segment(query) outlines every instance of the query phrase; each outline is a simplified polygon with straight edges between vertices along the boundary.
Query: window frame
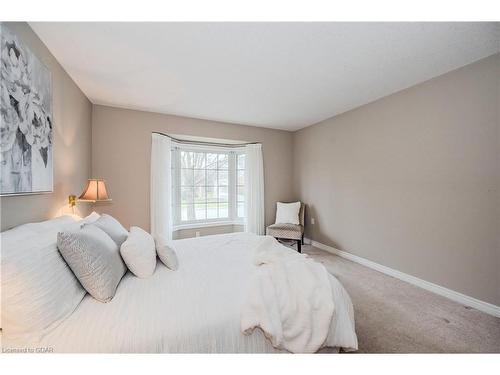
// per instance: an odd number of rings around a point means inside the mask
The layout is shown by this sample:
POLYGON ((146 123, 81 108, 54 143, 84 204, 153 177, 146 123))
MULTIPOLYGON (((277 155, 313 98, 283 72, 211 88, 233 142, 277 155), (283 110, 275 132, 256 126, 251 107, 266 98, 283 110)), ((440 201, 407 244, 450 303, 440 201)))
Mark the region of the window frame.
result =
POLYGON ((174 231, 182 229, 196 228, 227 225, 244 225, 245 217, 238 217, 238 200, 237 193, 238 179, 237 181, 238 174, 237 155, 246 153, 244 147, 230 147, 193 145, 181 144, 177 144, 172 147, 172 211, 173 229, 174 231), (195 219, 182 221, 182 213, 181 192, 182 188, 181 181, 181 151, 188 152, 198 152, 218 154, 228 154, 228 218, 195 219))

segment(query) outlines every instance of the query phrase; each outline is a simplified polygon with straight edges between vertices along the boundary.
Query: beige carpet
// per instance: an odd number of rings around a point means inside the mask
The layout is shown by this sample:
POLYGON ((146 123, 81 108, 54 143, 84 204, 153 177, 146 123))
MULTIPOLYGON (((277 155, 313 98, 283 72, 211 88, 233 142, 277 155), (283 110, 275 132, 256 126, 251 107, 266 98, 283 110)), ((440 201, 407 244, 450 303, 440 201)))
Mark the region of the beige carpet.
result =
POLYGON ((323 264, 344 286, 351 296, 355 310, 356 330, 359 342, 359 353, 447 353, 500 352, 500 319, 461 305, 445 298, 412 285, 342 258, 306 245, 304 251, 323 264))

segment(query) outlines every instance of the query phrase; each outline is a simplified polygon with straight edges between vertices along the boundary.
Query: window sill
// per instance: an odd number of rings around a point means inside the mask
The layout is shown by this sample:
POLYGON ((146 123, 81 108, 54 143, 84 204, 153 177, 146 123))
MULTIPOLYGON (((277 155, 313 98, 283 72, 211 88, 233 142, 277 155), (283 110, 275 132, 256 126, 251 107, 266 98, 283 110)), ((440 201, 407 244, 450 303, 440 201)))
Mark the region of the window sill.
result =
POLYGON ((175 231, 187 229, 193 229, 207 227, 227 226, 232 225, 244 225, 244 221, 216 221, 216 222, 194 223, 176 225, 173 227, 173 231, 175 231))

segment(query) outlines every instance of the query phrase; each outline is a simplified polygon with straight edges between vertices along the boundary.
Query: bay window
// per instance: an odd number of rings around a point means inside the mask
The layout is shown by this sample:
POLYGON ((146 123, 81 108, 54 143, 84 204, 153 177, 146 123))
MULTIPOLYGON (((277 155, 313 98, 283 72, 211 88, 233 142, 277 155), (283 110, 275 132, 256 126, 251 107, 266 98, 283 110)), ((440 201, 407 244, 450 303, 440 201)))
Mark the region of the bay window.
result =
POLYGON ((245 212, 245 150, 240 148, 230 149, 226 148, 190 145, 175 145, 172 151, 172 190, 173 220, 174 228, 192 227, 215 224, 244 224, 245 212))

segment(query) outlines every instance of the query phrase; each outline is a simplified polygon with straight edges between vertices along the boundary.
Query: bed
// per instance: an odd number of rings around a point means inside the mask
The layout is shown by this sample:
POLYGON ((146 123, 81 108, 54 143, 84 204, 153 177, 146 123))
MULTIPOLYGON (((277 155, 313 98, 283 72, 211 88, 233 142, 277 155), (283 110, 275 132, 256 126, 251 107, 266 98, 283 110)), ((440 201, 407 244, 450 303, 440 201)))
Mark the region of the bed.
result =
MULTIPOLYGON (((101 303, 87 294, 70 315, 39 337, 22 336, 17 338, 2 334, 2 348, 45 348, 49 351, 58 352, 97 353, 271 353, 278 352, 260 330, 256 328, 249 336, 242 333, 240 327, 240 308, 252 274, 256 267, 252 261, 253 253, 259 241, 259 236, 246 233, 235 233, 174 241, 179 261, 179 270, 171 271, 158 261, 155 272, 150 278, 140 279, 127 272, 119 284, 115 297, 109 303, 101 303)), ((328 339, 328 351, 336 351, 336 341, 338 337, 354 334, 351 322, 335 321, 332 326, 335 331, 328 339)), ((343 305, 352 303, 337 292, 336 304, 343 305)), ((337 314, 334 319, 344 319, 337 314)))

